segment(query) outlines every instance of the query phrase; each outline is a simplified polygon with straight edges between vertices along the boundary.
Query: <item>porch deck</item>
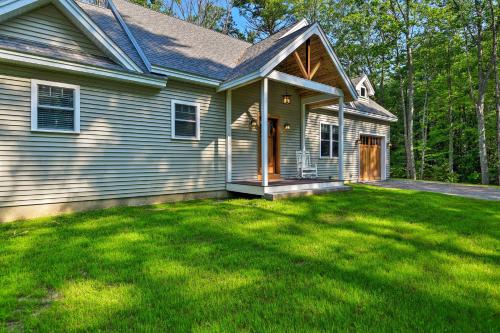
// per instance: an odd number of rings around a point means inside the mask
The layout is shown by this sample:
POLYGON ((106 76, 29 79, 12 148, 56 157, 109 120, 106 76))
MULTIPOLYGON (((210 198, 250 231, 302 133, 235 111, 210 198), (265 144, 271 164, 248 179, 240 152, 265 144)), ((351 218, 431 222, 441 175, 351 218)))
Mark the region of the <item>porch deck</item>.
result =
POLYGON ((261 181, 254 180, 244 181, 234 181, 226 184, 227 191, 233 192, 256 195, 272 200, 290 197, 317 194, 335 191, 344 191, 352 189, 348 186, 344 185, 344 182, 339 180, 325 179, 278 179, 274 180, 269 180, 268 186, 262 186, 261 181))

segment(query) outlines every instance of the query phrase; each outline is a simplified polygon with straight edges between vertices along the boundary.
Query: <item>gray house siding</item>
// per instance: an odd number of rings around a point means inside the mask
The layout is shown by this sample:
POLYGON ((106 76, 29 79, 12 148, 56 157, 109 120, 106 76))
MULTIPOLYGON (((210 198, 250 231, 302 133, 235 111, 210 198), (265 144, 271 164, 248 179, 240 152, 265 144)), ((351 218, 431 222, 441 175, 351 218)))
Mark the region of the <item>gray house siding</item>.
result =
POLYGON ((0 65, 0 207, 133 197, 225 190, 225 94, 215 94, 215 89, 171 81, 161 90, 143 88, 63 74, 58 74, 17 67, 0 65), (31 78, 81 85, 81 134, 57 134, 32 132, 30 128, 30 82, 31 78), (201 103, 201 139, 197 141, 171 139, 170 106, 171 99, 201 103))
MULTIPOLYGON (((354 116, 345 113, 344 120, 344 179, 355 182, 359 180, 359 157, 358 148, 356 141, 361 134, 380 136, 385 136, 389 141, 390 135, 390 127, 389 123, 371 119, 354 116)), ((307 122, 306 125, 306 149, 310 151, 314 161, 318 163, 318 172, 320 177, 332 177, 338 180, 338 158, 320 158, 319 144, 320 134, 320 124, 323 122, 338 125, 338 117, 336 111, 320 109, 313 109, 306 113, 307 122)), ((388 148, 386 151, 386 173, 389 179, 390 165, 389 161, 390 155, 388 148)))
POLYGON ((34 10, 19 17, 0 23, 0 35, 16 38, 21 38, 33 42, 37 42, 54 46, 67 48, 72 50, 95 55, 103 56, 103 52, 97 48, 94 44, 53 5, 49 5, 34 10))

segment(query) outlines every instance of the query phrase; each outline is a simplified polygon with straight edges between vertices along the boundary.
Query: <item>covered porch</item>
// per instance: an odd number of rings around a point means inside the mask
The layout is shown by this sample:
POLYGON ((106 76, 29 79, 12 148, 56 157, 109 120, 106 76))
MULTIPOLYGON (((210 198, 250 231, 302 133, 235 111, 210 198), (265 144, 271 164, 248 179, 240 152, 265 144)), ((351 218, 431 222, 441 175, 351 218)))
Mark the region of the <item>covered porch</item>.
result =
POLYGON ((223 87, 226 92, 226 150, 227 156, 226 175, 228 191, 263 196, 269 198, 275 198, 287 193, 311 194, 328 191, 349 189, 344 184, 344 102, 356 99, 355 90, 350 85, 350 81, 337 63, 337 59, 330 48, 318 34, 311 33, 302 38, 274 60, 266 65, 264 70, 260 70, 258 76, 223 87), (338 105, 337 111, 328 111, 331 115, 335 114, 334 126, 339 138, 335 140, 335 156, 331 155, 328 159, 318 153, 321 141, 319 129, 322 123, 321 118, 311 113, 312 110, 331 105, 338 105), (296 155, 301 152, 313 155, 312 163, 316 163, 322 158, 320 172, 314 177, 302 180, 299 174, 296 155))

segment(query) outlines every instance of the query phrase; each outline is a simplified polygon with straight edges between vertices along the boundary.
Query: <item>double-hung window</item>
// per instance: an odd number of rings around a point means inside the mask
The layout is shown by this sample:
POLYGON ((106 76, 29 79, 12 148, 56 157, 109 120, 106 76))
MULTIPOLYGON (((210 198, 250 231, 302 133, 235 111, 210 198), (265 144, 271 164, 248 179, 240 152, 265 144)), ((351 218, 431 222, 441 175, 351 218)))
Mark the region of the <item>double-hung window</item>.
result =
POLYGON ((320 123, 320 156, 323 158, 327 158, 338 157, 339 133, 338 126, 330 124, 324 123, 320 123))
POLYGON ((172 138, 181 139, 200 140, 200 106, 198 103, 184 102, 185 101, 172 100, 171 106, 172 128, 172 138))
POLYGON ((80 133, 80 90, 79 86, 45 81, 32 80, 31 89, 31 131, 80 133))

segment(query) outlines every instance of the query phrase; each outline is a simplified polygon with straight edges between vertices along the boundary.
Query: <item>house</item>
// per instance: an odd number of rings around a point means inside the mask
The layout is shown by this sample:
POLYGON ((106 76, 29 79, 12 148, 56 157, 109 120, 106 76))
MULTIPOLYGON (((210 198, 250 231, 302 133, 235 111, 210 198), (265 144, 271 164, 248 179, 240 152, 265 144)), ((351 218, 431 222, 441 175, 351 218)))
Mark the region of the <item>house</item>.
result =
POLYGON ((71 211, 131 204, 143 204, 173 200, 226 196, 228 191, 263 195, 337 188, 345 182, 363 179, 385 179, 389 177, 389 125, 397 118, 372 100, 374 90, 366 75, 350 81, 320 26, 303 20, 254 45, 135 5, 123 0, 1 0, 0 5, 0 221, 71 211), (308 151, 318 169, 318 179, 293 180, 297 173, 297 151, 308 151))

